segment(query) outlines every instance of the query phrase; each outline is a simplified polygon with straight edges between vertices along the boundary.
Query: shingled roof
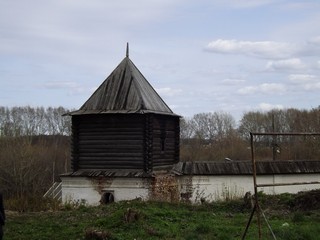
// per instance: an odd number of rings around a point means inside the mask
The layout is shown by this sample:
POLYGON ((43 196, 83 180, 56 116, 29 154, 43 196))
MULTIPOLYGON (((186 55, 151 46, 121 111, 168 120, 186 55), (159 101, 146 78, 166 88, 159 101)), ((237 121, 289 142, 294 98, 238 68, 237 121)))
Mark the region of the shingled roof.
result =
POLYGON ((128 47, 127 50, 127 55, 115 69, 82 106, 79 110, 69 113, 69 115, 96 114, 119 113, 153 113, 175 115, 150 84, 130 59, 129 60, 128 47))

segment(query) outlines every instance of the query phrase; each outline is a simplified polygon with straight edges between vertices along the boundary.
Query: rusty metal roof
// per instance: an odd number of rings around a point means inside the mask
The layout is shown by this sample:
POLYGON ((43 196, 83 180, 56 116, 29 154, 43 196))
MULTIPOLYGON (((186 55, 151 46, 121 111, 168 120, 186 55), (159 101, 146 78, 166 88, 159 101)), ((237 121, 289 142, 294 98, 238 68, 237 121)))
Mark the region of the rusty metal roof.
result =
MULTIPOLYGON (((173 172, 179 175, 252 175, 252 161, 234 161, 232 162, 180 162, 176 164, 173 168, 173 172)), ((297 174, 316 173, 320 173, 320 161, 257 161, 256 164, 257 170, 257 174, 263 175, 266 174, 297 174)))
POLYGON ((95 114, 118 113, 154 113, 175 115, 150 84, 134 64, 129 58, 128 54, 115 69, 82 106, 79 110, 67 114, 70 115, 95 114))

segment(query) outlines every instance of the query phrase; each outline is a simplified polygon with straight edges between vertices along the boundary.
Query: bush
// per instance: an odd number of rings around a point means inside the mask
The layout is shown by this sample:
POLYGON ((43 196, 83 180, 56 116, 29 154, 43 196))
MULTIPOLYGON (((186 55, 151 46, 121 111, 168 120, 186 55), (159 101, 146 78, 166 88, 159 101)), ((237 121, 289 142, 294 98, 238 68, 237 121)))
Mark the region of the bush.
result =
POLYGON ((16 211, 21 212, 31 212, 48 211, 52 211, 59 210, 61 206, 61 202, 50 198, 36 197, 21 197, 19 198, 11 198, 6 200, 5 202, 5 206, 6 210, 16 211))

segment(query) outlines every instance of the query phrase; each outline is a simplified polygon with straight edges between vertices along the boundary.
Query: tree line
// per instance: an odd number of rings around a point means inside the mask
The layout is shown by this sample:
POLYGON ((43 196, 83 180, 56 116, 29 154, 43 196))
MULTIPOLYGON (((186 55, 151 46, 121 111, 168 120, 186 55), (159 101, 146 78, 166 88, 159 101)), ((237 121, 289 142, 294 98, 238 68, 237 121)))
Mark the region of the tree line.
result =
POLYGON ((54 181, 58 180, 60 174, 65 172, 70 171, 70 160, 69 139, 71 128, 71 121, 70 117, 63 117, 62 115, 68 112, 68 109, 61 107, 50 107, 46 108, 25 106, 27 107, 0 107, 0 188, 7 198, 14 198, 23 199, 30 196, 41 196, 47 191, 54 181))
MULTIPOLYGON (((49 189, 53 182, 59 180, 60 174, 70 171, 70 149, 71 121, 70 117, 61 115, 73 110, 60 107, 50 107, 46 108, 25 106, 26 107, 0 107, 0 188, 8 197, 41 196, 49 189)), ((226 161, 247 160, 251 158, 249 132, 320 132, 320 107, 309 110, 290 109, 278 110, 272 110, 267 112, 251 111, 244 114, 238 123, 231 114, 223 112, 200 113, 188 118, 181 118, 180 129, 180 161, 226 161)), ((263 160, 291 160, 300 159, 304 160, 317 159, 320 155, 320 136, 301 136, 297 137, 287 136, 272 137, 268 136, 260 136, 255 139, 257 158, 263 160)))
POLYGON ((48 135, 70 135, 71 123, 71 119, 68 117, 61 116, 69 111, 69 110, 62 107, 52 108, 54 107, 43 108, 45 107, 36 107, 34 108, 29 106, 23 107, 13 107, 11 108, 0 106, 0 136, 8 136, 12 137, 25 136, 48 135))
MULTIPOLYGON (((301 110, 292 108, 280 110, 275 109, 267 112, 255 111, 244 113, 238 124, 230 114, 222 112, 206 113, 195 114, 192 118, 183 118, 181 121, 181 160, 186 161, 196 161, 200 160, 205 161, 224 161, 225 159, 238 160, 246 160, 251 159, 250 138, 250 132, 265 133, 270 133, 274 132, 283 133, 320 133, 320 107, 309 110, 301 110)), ((307 160, 318 159, 320 155, 320 136, 279 136, 261 136, 255 137, 254 141, 257 158, 263 160, 307 160)))

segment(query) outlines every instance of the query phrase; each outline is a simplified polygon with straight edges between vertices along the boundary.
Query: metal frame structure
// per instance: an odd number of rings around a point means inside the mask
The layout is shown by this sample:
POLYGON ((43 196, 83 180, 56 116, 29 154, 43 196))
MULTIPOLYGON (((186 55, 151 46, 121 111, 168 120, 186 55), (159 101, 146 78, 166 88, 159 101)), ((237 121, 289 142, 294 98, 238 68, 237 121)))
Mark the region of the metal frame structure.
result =
POLYGON ((257 223, 258 229, 259 239, 262 239, 261 224, 261 215, 263 216, 274 239, 276 239, 276 237, 273 232, 271 227, 266 218, 264 212, 263 212, 259 203, 258 192, 258 188, 261 187, 273 187, 282 186, 299 185, 316 184, 320 184, 320 181, 308 182, 281 183, 267 184, 258 184, 257 181, 257 172, 255 155, 254 140, 254 136, 275 136, 273 137, 280 136, 320 136, 320 133, 282 133, 276 132, 266 133, 250 132, 251 149, 252 163, 253 182, 254 186, 254 206, 253 208, 246 227, 242 237, 242 240, 246 239, 245 238, 253 217, 255 212, 257 212, 257 223))

